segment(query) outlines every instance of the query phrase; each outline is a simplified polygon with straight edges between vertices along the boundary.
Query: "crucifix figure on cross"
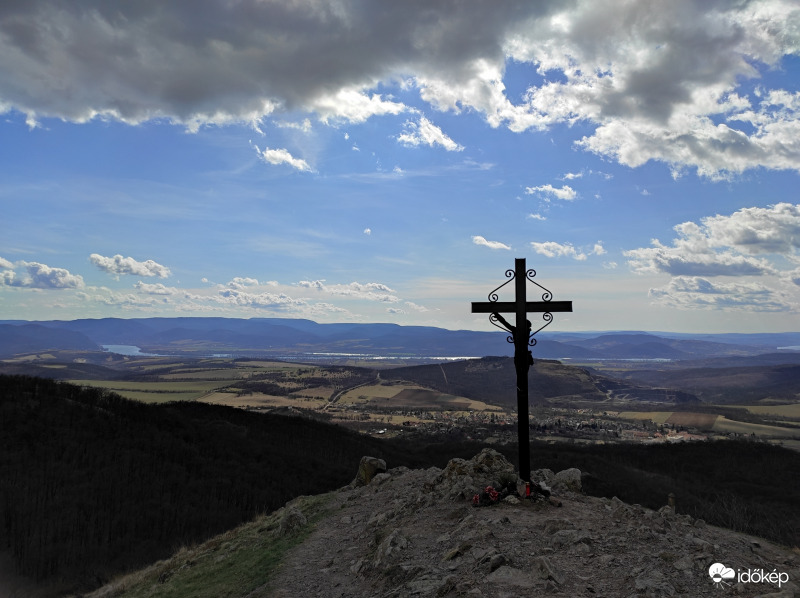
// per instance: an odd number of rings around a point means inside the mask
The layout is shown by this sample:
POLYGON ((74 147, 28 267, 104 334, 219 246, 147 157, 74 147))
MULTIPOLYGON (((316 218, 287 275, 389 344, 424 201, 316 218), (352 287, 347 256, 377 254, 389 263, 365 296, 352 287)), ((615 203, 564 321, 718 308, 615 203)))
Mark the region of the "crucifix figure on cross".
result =
POLYGON ((489 302, 472 302, 472 313, 490 313, 489 319, 492 324, 512 335, 506 339, 515 345, 514 358, 517 381, 518 440, 519 446, 519 475, 525 481, 530 483, 530 448, 529 425, 528 384, 528 371, 533 363, 533 357, 529 348, 537 344, 534 336, 552 321, 552 312, 572 312, 572 301, 552 301, 552 293, 533 279, 537 273, 533 270, 526 270, 525 258, 517 258, 515 262, 515 270, 506 270, 507 281, 488 294, 489 302), (496 292, 511 281, 515 280, 515 302, 501 302, 496 292), (542 301, 529 303, 526 298, 526 282, 530 282, 543 290, 542 301), (527 318, 527 314, 533 312, 541 313, 545 323, 533 333, 531 322, 527 318), (500 313, 515 313, 515 325, 511 325, 500 313))
MULTIPOLYGON (((502 327, 512 334, 513 342, 516 344, 517 329, 506 321, 498 312, 491 312, 490 321, 497 320, 502 324, 502 327)), ((533 358, 530 350, 527 351, 527 360, 528 370, 533 364, 533 358)), ((526 320, 527 326, 527 338, 530 338, 532 327, 530 320, 526 320)), ((517 357, 515 353, 515 361, 517 357)), ((529 342, 527 339, 526 344, 529 342)))

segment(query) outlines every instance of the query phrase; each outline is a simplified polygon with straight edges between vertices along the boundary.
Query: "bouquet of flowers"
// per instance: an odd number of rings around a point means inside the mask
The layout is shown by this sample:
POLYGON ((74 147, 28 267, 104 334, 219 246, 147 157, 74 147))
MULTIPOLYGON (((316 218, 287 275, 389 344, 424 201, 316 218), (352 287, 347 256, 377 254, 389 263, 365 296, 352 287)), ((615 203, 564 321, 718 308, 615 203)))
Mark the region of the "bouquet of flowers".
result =
POLYGON ((475 494, 472 501, 473 506, 488 506, 497 503, 501 497, 500 493, 493 486, 486 486, 483 492, 475 494))

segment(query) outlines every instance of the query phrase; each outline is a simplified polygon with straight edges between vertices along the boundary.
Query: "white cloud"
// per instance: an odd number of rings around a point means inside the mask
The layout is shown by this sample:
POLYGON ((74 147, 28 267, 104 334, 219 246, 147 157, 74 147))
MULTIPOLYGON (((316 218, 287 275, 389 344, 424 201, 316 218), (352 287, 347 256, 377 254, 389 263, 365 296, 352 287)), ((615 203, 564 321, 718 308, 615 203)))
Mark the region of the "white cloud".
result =
POLYGON ((230 281, 228 282, 226 286, 233 289, 241 290, 247 287, 258 286, 259 282, 257 279, 248 277, 235 277, 230 281))
POLYGON ((308 107, 316 112, 324 123, 332 121, 345 121, 353 123, 361 123, 374 116, 385 115, 395 115, 404 112, 408 109, 404 104, 385 100, 378 94, 369 95, 362 90, 350 88, 340 90, 336 93, 323 95, 311 101, 308 107))
POLYGON ((728 216, 720 215, 703 218, 700 223, 685 222, 674 227, 678 235, 672 242, 672 246, 666 246, 655 238, 652 243, 653 247, 635 249, 624 252, 633 270, 644 273, 664 272, 676 276, 717 276, 769 275, 777 273, 777 265, 765 258, 757 258, 751 256, 776 254, 791 257, 800 247, 800 205, 782 203, 766 208, 743 208, 728 216))
MULTIPOLYGON (((26 272, 20 276, 11 268, 0 272, 0 284, 13 287, 44 289, 79 289, 85 286, 84 280, 80 275, 72 274, 66 269, 52 267, 36 262, 22 261, 18 263, 26 272)), ((2 267, 9 267, 14 268, 13 264, 4 260, 2 267)))
POLYGON ((311 120, 308 117, 301 122, 285 121, 280 120, 275 122, 276 126, 280 128, 293 129, 298 130, 304 133, 308 133, 311 132, 312 128, 311 120))
POLYGON ((278 149, 265 148, 262 152, 257 146, 254 146, 262 159, 269 164, 276 165, 286 164, 297 170, 311 173, 312 169, 306 161, 300 158, 296 158, 287 150, 282 148, 278 149))
POLYGON ((526 187, 525 194, 536 194, 545 196, 545 198, 552 197, 567 201, 573 201, 577 196, 576 191, 567 185, 565 185, 560 188, 556 188, 549 184, 545 184, 537 187, 526 187))
POLYGON ((1 257, 0 258, 0 269, 13 269, 14 265, 9 261, 1 257))
POLYGON ((656 304, 682 309, 743 310, 753 312, 770 312, 795 311, 800 307, 795 299, 785 293, 780 292, 758 283, 715 283, 701 277, 686 277, 680 276, 672 279, 666 287, 650 289, 649 294, 656 304))
POLYGON ((532 248, 536 253, 550 258, 561 257, 568 257, 580 261, 585 261, 591 255, 602 255, 606 253, 601 241, 596 242, 592 249, 587 251, 578 250, 570 243, 559 243, 550 241, 548 242, 530 242, 532 248))
POLYGON ((544 221, 546 220, 546 217, 538 213, 530 213, 526 218, 535 220, 544 221))
POLYGON ((307 305, 306 301, 302 299, 295 299, 283 293, 250 293, 234 289, 224 289, 219 291, 215 300, 220 303, 231 306, 270 310, 275 311, 288 311, 295 310, 307 305))
POLYGON ((482 236, 477 235, 472 237, 472 241, 474 245, 484 246, 494 250, 496 249, 511 250, 510 246, 498 241, 488 241, 482 236))
POLYGON ((380 283, 362 283, 354 282, 347 284, 341 284, 327 285, 324 280, 309 281, 305 280, 297 283, 298 287, 311 289, 321 293, 325 293, 334 296, 339 296, 357 299, 390 303, 400 302, 400 300, 396 295, 396 291, 384 284, 380 283))
POLYGON ((150 284, 139 281, 133 287, 146 294, 166 296, 179 294, 180 292, 176 287, 168 287, 162 284, 163 283, 150 284))
POLYGON ((368 236, 371 235, 372 232, 370 228, 365 228, 363 232, 363 234, 368 236))
POLYGON ((409 301, 405 301, 404 304, 410 309, 417 312, 425 312, 430 311, 426 307, 414 303, 409 301))
POLYGON ((171 274, 170 269, 152 260, 148 260, 140 262, 131 257, 124 257, 118 254, 111 257, 107 257, 96 254, 90 254, 89 261, 101 270, 116 276, 123 275, 134 275, 138 276, 166 278, 171 274))
POLYGON ((462 151, 464 147, 455 142, 450 138, 438 127, 424 117, 420 117, 419 123, 408 121, 405 124, 405 132, 398 136, 398 141, 407 146, 415 146, 426 145, 431 147, 438 145, 449 151, 462 151))
POLYGON ((531 246, 536 253, 550 258, 559 257, 570 257, 579 261, 585 261, 588 255, 579 251, 570 243, 562 244, 550 241, 551 242, 531 242, 531 246))

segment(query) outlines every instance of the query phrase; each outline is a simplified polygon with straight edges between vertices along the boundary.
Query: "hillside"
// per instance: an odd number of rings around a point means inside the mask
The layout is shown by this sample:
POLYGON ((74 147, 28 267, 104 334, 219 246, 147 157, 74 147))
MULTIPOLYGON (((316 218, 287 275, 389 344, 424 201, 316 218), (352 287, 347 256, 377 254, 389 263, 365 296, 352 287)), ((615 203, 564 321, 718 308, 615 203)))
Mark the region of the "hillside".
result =
POLYGON ((385 454, 379 442, 334 426, 301 418, 254 414, 241 410, 190 402, 149 405, 123 399, 99 389, 83 388, 39 378, 0 375, 0 535, 10 549, 19 573, 36 579, 63 579, 67 585, 105 578, 117 572, 164 557, 179 544, 197 542, 261 513, 271 511, 294 496, 336 488, 349 480, 351 473, 348 464, 366 452, 385 454))
POLYGON ((240 598, 285 598, 310 595, 319 598, 420 596, 424 597, 467 596, 499 597, 528 595, 599 596, 667 596, 716 597, 727 591, 746 597, 769 595, 785 597, 797 596, 800 565, 798 554, 761 539, 727 531, 667 507, 653 510, 614 499, 585 497, 573 469, 556 475, 546 470, 537 470, 537 477, 552 487, 552 500, 520 500, 513 494, 491 506, 474 508, 472 493, 488 484, 499 488, 513 468, 500 454, 486 449, 469 461, 453 460, 443 469, 410 470, 400 467, 376 476, 367 486, 342 488, 326 495, 297 498, 281 510, 115 582, 94 592, 89 598, 240 598), (756 569, 774 574, 771 584, 735 573, 756 569), (719 562, 735 574, 715 582, 709 569, 719 562))
POLYGON ((797 402, 800 388, 800 365, 783 363, 779 365, 742 365, 735 367, 699 367, 676 369, 652 370, 631 370, 623 373, 618 371, 617 376, 644 384, 659 386, 667 386, 692 393, 705 402, 718 404, 756 402, 763 399, 797 402))
MULTIPOLYGON (((624 401, 634 401, 676 403, 687 403, 698 402, 690 393, 656 389, 595 375, 583 368, 567 365, 554 361, 536 359, 528 375, 529 402, 536 405, 568 405, 573 404, 590 405, 609 400, 609 396, 622 397, 624 401)), ((381 379, 410 381, 442 392, 508 407, 516 407, 516 375, 513 359, 508 357, 487 357, 482 359, 396 368, 381 372, 381 379)))

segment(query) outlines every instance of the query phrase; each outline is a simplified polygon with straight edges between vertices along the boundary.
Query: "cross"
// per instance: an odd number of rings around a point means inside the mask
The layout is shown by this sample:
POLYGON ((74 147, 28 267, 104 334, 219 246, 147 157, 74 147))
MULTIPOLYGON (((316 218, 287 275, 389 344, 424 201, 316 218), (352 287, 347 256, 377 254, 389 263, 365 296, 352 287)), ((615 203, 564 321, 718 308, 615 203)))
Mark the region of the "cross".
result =
POLYGON ((515 270, 506 270, 507 281, 490 293, 488 302, 472 302, 472 313, 489 313, 491 323, 511 333, 508 341, 515 345, 514 359, 517 381, 519 463, 520 476, 525 482, 530 482, 530 448, 529 425, 528 384, 528 371, 533 362, 528 346, 536 343, 533 336, 552 321, 552 312, 572 312, 572 301, 551 301, 552 293, 532 279, 536 274, 534 270, 526 271, 526 260, 518 257, 515 261, 515 270), (512 302, 504 302, 498 301, 497 291, 511 280, 515 281, 516 300, 512 302), (530 281, 545 291, 542 296, 543 301, 528 302, 526 298, 526 281, 530 281), (544 325, 534 332, 531 332, 532 327, 525 315, 530 312, 543 313, 544 325), (516 326, 512 326, 499 314, 514 313, 516 317, 516 326))

